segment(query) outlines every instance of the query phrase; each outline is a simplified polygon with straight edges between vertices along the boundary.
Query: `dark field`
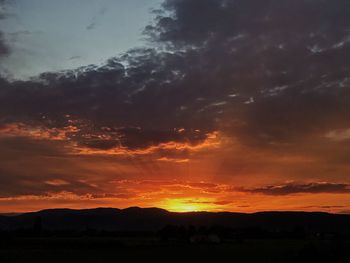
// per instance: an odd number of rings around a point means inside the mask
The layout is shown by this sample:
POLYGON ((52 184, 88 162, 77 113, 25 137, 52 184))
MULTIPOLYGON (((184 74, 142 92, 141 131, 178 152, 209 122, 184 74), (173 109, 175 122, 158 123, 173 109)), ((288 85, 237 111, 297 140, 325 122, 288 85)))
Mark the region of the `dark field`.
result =
POLYGON ((15 262, 117 262, 137 261, 146 262, 180 262, 204 260, 218 262, 350 262, 350 242, 346 240, 320 240, 280 239, 234 240, 227 240, 217 244, 194 244, 182 241, 162 241, 158 238, 150 237, 141 238, 137 237, 126 238, 104 237, 86 237, 64 238, 53 237, 47 238, 21 238, 17 237, 2 241, 0 249, 0 263, 15 262))
POLYGON ((46 262, 50 263, 81 262, 202 262, 262 262, 278 263, 298 262, 350 263, 350 216, 321 213, 289 212, 269 212, 250 214, 197 212, 199 213, 173 213, 159 209, 128 208, 123 210, 113 209, 72 210, 47 210, 19 215, 0 217, 0 263, 21 262, 46 262))

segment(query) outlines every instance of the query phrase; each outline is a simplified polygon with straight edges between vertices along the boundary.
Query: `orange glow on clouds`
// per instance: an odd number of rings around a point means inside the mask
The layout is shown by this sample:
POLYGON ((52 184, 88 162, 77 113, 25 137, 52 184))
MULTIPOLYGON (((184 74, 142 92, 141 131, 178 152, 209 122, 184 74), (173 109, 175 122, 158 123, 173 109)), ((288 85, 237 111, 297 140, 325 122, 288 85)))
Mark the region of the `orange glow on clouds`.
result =
POLYGON ((15 172, 24 176, 18 177, 19 188, 25 190, 17 194, 8 194, 0 197, 0 212, 23 212, 55 207, 60 208, 66 207, 71 208, 113 207, 124 208, 131 206, 150 207, 158 207, 177 212, 202 211, 226 211, 249 212, 272 210, 290 210, 321 211, 342 213, 350 212, 349 191, 347 187, 348 179, 339 175, 334 183, 325 172, 328 166, 327 162, 317 163, 317 158, 307 152, 317 146, 317 142, 308 141, 310 147, 300 154, 269 151, 261 148, 251 149, 241 144, 234 138, 228 138, 221 132, 208 133, 203 140, 196 143, 171 141, 137 149, 132 149, 120 146, 106 150, 100 150, 79 146, 70 140, 71 134, 78 133, 79 129, 73 123, 61 129, 47 129, 16 123, 0 128, 0 139, 5 141, 9 138, 26 137, 33 141, 29 148, 36 144, 48 146, 44 150, 50 149, 52 143, 61 142, 65 147, 65 152, 54 155, 55 147, 52 148, 52 156, 45 156, 39 147, 39 153, 29 155, 24 151, 21 156, 17 151, 15 158, 4 148, 2 158, 7 158, 15 172), (299 191, 306 186, 317 190, 329 187, 331 192, 295 192, 280 195, 274 193, 288 189, 294 185, 287 182, 302 181, 299 191), (34 185, 40 191, 27 193, 24 191, 34 185), (308 184, 303 178, 306 173, 310 177, 309 181, 316 184, 308 184), (310 174, 315 174, 318 176, 311 179, 310 174), (272 186, 266 188, 266 182, 272 186), (336 182, 342 182, 344 186, 336 182))
MULTIPOLYGON (((176 151, 182 151, 186 150, 191 151, 199 151, 207 149, 216 148, 220 146, 219 132, 208 133, 206 139, 201 143, 194 145, 190 143, 182 143, 171 141, 166 143, 162 143, 158 145, 154 145, 147 148, 141 149, 129 149, 125 147, 119 147, 107 150, 94 149, 83 147, 77 147, 77 154, 96 155, 145 155, 152 154, 156 152, 161 150, 176 151)), ((166 158, 160 158, 159 161, 169 161, 172 159, 166 158)), ((188 162, 183 158, 182 161, 176 160, 176 162, 188 162)))
POLYGON ((38 126, 31 126, 21 123, 12 123, 0 128, 0 136, 23 137, 28 137, 36 139, 62 140, 68 140, 68 133, 75 133, 79 131, 77 127, 73 125, 69 125, 65 127, 60 129, 56 128, 46 128, 38 126))
MULTIPOLYGON (((341 213, 350 212, 350 205, 348 194, 344 193, 334 194, 321 193, 315 194, 301 193, 284 196, 266 195, 259 193, 249 193, 237 191, 232 185, 218 184, 207 182, 154 181, 138 181, 122 180, 114 182, 114 186, 118 189, 122 189, 123 193, 114 192, 97 194, 85 193, 80 194, 64 191, 39 195, 24 195, 0 198, 0 212, 24 212, 45 209, 49 207, 66 208, 80 208, 111 207, 126 208, 131 206, 150 207, 159 207, 174 212, 186 212, 205 211, 218 212, 223 211, 246 212, 251 212, 271 210, 306 211, 321 211, 341 213)), ((48 184, 55 186, 65 186, 65 182, 57 181, 49 181, 48 184)))
MULTIPOLYGON (((111 149, 96 149, 77 145, 71 138, 69 135, 73 135, 79 133, 81 130, 75 124, 83 121, 75 120, 67 120, 70 124, 62 128, 47 128, 40 126, 32 126, 21 123, 14 123, 8 124, 3 127, 0 127, 0 136, 5 137, 25 137, 40 140, 65 141, 70 148, 72 154, 85 155, 145 155, 152 154, 160 150, 169 151, 195 151, 193 152, 209 149, 218 148, 221 144, 219 131, 206 134, 206 138, 202 143, 194 144, 187 142, 179 143, 181 142, 171 141, 154 145, 144 148, 134 149, 130 149, 126 147, 118 146, 111 149)), ((173 161, 179 163, 189 162, 187 158, 177 159, 163 157, 158 159, 158 161, 173 161)), ((101 134, 97 136, 100 139, 108 140, 112 138, 107 134, 101 134)), ((186 129, 180 129, 176 132, 183 133, 186 129)), ((85 134, 84 137, 89 138, 90 134, 85 134)))

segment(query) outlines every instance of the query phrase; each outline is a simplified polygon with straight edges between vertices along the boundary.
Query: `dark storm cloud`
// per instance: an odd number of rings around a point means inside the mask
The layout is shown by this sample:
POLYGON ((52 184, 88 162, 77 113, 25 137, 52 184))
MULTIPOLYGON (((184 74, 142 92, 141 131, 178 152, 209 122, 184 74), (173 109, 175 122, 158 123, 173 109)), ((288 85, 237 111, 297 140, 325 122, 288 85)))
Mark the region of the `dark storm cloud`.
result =
POLYGON ((350 193, 350 184, 328 183, 322 182, 318 183, 315 183, 300 184, 294 183, 290 183, 282 185, 273 185, 259 188, 247 189, 241 189, 241 191, 250 193, 254 193, 270 195, 286 195, 302 193, 314 193, 312 194, 321 193, 337 193, 341 194, 346 193, 350 193))
MULTIPOLYGON (((228 102, 223 106, 226 114, 221 117, 235 121, 231 128, 248 142, 287 142, 314 133, 321 133, 328 129, 349 127, 348 117, 350 112, 349 68, 350 46, 350 22, 347 17, 350 13, 350 3, 344 0, 334 1, 305 0, 301 1, 277 0, 262 1, 254 0, 240 1, 188 0, 170 0, 165 2, 164 7, 171 14, 167 16, 159 16, 156 24, 147 28, 147 32, 160 42, 176 50, 187 50, 187 57, 193 53, 197 54, 200 62, 195 64, 197 79, 189 85, 197 88, 202 97, 228 102)), ((186 71, 187 81, 194 72, 186 71)))
POLYGON ((195 144, 204 140, 209 129, 203 124, 203 130, 198 132, 195 117, 191 120, 186 110, 181 108, 186 95, 179 93, 176 89, 176 74, 172 70, 176 70, 181 60, 177 55, 167 54, 159 54, 152 50, 135 50, 128 53, 122 60, 128 64, 128 69, 116 59, 111 59, 102 67, 91 66, 68 72, 60 73, 46 73, 31 81, 18 81, 11 83, 4 82, 0 96, 2 101, 0 118, 3 124, 14 122, 18 122, 50 128, 62 128, 68 126, 75 119, 79 120, 73 124, 79 128, 79 132, 72 134, 81 143, 94 148, 111 148, 120 143, 124 146, 132 148, 140 148, 169 141, 184 142, 195 144), (173 129, 182 127, 189 128, 184 133, 173 129), (192 120, 194 125, 192 130, 192 120))
POLYGON ((97 67, 93 65, 69 71, 43 74, 29 81, 3 82, 0 91, 0 119, 2 123, 19 122, 51 128, 65 128, 71 120, 63 116, 71 116, 82 122, 75 124, 81 130, 71 138, 90 148, 108 149, 120 145, 131 148, 140 148, 169 141, 197 143, 204 140, 207 133, 222 129, 229 135, 238 136, 243 143, 255 145, 274 145, 278 143, 289 143, 308 136, 324 134, 330 130, 350 128, 350 77, 349 59, 350 55, 350 3, 346 0, 304 0, 300 1, 284 0, 167 0, 163 5, 163 12, 157 12, 158 16, 153 25, 148 26, 145 31, 156 48, 143 48, 131 50, 121 57, 109 59, 105 65, 97 67), (174 132, 173 128, 184 128, 191 133, 174 132), (123 127, 137 127, 141 129, 117 130, 123 127))

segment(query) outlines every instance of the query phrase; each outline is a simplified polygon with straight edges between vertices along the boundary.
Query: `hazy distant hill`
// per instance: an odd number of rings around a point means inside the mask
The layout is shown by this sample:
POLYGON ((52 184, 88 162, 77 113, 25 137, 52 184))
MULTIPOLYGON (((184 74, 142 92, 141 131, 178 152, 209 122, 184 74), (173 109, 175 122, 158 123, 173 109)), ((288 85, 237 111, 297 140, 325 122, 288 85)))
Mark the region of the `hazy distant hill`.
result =
POLYGON ((32 229, 40 220, 40 227, 44 230, 60 230, 83 231, 87 229, 103 230, 108 231, 157 231, 168 225, 192 226, 220 226, 229 227, 234 229, 245 228, 259 228, 271 231, 291 231, 294 229, 299 228, 309 232, 322 232, 350 234, 350 215, 344 215, 315 212, 262 212, 250 214, 223 212, 218 213, 204 212, 178 213, 169 212, 165 210, 156 208, 143 208, 134 207, 125 209, 102 208, 81 210, 61 209, 53 209, 30 213, 21 214, 16 216, 0 216, 0 230, 32 229))

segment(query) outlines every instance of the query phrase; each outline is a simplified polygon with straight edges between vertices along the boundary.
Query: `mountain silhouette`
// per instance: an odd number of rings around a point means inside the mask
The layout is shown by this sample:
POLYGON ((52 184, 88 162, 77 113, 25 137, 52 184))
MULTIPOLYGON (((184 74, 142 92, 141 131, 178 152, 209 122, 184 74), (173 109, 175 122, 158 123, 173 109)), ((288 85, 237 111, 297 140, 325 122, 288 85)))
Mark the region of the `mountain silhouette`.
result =
POLYGON ((147 208, 132 207, 125 209, 103 208, 76 210, 68 209, 51 209, 17 215, 4 215, 0 216, 0 230, 7 231, 11 231, 31 229, 40 222, 40 228, 44 230, 53 231, 83 231, 87 229, 92 229, 100 231, 158 231, 169 225, 202 227, 203 226, 220 226, 235 229, 257 228, 275 232, 286 231, 293 231, 296 229, 303 229, 303 231, 315 233, 325 233, 350 234, 350 215, 340 214, 332 214, 320 212, 261 212, 249 214, 242 213, 222 212, 199 212, 177 213, 157 208, 147 208))

